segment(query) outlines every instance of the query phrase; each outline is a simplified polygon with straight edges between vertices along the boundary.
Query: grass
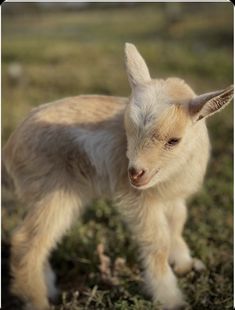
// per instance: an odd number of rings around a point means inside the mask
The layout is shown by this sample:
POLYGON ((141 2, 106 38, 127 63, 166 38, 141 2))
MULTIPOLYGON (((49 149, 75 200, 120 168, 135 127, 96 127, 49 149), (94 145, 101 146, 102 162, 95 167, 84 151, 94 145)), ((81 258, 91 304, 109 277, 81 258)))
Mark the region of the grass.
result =
MULTIPOLYGON (((164 77, 177 75, 187 80, 198 93, 225 87, 232 83, 233 73, 233 11, 231 3, 189 4, 169 4, 153 3, 107 8, 102 4, 90 9, 80 11, 50 10, 27 13, 27 3, 21 13, 10 15, 5 14, 4 7, 14 4, 5 3, 3 7, 2 25, 3 36, 2 41, 2 140, 3 144, 17 125, 34 106, 63 97, 86 93, 94 93, 118 95, 129 95, 129 89, 123 63, 123 46, 126 41, 135 43, 144 56, 150 68, 152 76, 164 77), (11 69, 16 63, 22 73, 12 77, 11 69)), ((105 309, 153 309, 151 302, 142 292, 141 270, 136 253, 136 247, 132 242, 126 228, 111 202, 97 201, 91 206, 82 219, 78 220, 69 235, 65 237, 58 248, 53 253, 51 260, 57 275, 63 298, 62 304, 56 307, 56 310, 105 309), (105 255, 110 259, 110 279, 105 278, 100 269, 100 258, 98 250, 100 245, 104 246, 105 255)), ((233 159, 233 106, 231 105, 208 122, 212 143, 212 156, 203 190, 189 203, 189 217, 184 234, 194 255, 201 258, 207 266, 207 271, 202 274, 192 272, 180 280, 180 285, 183 289, 193 310, 214 309, 232 309, 233 303, 233 159)), ((2 192, 3 272, 2 276, 3 294, 3 309, 12 310, 21 308, 20 303, 8 294, 9 275, 8 269, 9 247, 9 240, 12 230, 20 223, 25 210, 8 190, 3 187, 2 192)))

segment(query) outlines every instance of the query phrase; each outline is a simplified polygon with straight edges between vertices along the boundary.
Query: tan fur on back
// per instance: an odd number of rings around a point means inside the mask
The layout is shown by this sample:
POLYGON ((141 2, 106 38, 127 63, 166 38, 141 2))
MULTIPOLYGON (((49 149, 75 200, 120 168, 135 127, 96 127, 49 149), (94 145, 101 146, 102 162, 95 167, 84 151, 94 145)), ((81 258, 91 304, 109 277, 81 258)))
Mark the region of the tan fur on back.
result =
POLYGON ((106 120, 112 117, 117 113, 124 109, 128 101, 127 98, 119 97, 89 95, 69 98, 45 105, 40 108, 39 109, 38 117, 45 122, 61 124, 74 124, 87 126, 90 124, 98 123, 106 120))

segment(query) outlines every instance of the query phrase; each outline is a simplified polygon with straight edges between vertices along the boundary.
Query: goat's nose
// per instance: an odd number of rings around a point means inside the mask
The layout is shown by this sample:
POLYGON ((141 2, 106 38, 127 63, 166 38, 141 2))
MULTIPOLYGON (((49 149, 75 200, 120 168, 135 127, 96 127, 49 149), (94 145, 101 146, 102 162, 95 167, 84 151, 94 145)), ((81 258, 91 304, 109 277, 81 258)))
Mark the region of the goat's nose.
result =
POLYGON ((128 171, 129 173, 129 177, 130 175, 131 180, 136 181, 140 179, 145 173, 145 170, 141 169, 137 169, 133 167, 130 167, 128 171))

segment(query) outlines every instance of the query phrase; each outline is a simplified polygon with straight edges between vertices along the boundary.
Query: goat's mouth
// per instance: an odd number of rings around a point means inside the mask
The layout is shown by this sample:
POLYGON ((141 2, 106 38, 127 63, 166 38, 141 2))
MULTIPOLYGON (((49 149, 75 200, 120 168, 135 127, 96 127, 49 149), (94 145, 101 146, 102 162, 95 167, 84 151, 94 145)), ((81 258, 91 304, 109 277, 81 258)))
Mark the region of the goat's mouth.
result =
POLYGON ((139 180, 133 180, 129 178, 130 182, 131 185, 135 188, 141 189, 142 188, 149 184, 152 179, 159 171, 159 169, 157 169, 153 171, 154 172, 150 174, 145 176, 139 180))

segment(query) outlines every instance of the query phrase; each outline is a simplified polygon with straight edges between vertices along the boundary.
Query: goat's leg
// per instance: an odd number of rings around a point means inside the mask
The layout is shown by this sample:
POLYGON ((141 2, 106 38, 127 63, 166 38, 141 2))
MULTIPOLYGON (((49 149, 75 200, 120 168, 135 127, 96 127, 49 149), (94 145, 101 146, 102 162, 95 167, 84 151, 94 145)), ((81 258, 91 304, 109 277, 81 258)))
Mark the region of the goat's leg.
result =
POLYGON ((47 294, 50 301, 55 302, 59 301, 57 300, 59 296, 59 292, 55 285, 56 277, 53 270, 52 269, 50 264, 48 260, 45 264, 44 271, 45 280, 48 294, 47 294))
POLYGON ((171 243, 169 259, 170 264, 172 265, 174 270, 177 274, 182 275, 188 272, 193 268, 199 271, 205 268, 204 264, 198 259, 191 257, 189 249, 182 235, 184 226, 187 218, 187 209, 186 205, 184 201, 177 201, 171 208, 168 216, 168 220, 170 231, 171 239, 171 243))
POLYGON ((133 234, 139 245, 144 268, 144 274, 147 291, 149 292, 152 297, 155 304, 160 303, 164 309, 178 309, 186 304, 185 303, 182 293, 178 287, 176 278, 168 262, 170 246, 170 238, 168 224, 163 210, 163 206, 155 204, 151 202, 145 201, 143 205, 131 208, 125 215, 125 218, 128 219, 133 234))
POLYGON ((13 278, 11 288, 12 292, 26 302, 26 309, 35 310, 44 310, 49 308, 48 297, 53 298, 55 293, 54 280, 53 274, 48 264, 48 256, 51 250, 70 226, 78 209, 77 203, 72 195, 58 191, 49 195, 39 202, 37 202, 27 215, 22 225, 15 232, 12 239, 11 262, 11 270, 13 278))

